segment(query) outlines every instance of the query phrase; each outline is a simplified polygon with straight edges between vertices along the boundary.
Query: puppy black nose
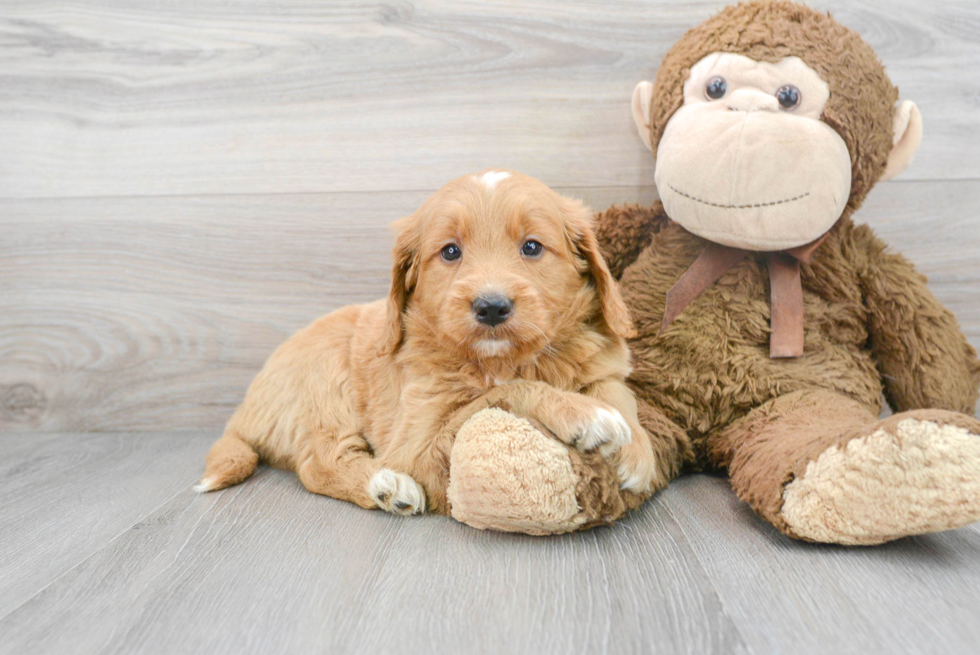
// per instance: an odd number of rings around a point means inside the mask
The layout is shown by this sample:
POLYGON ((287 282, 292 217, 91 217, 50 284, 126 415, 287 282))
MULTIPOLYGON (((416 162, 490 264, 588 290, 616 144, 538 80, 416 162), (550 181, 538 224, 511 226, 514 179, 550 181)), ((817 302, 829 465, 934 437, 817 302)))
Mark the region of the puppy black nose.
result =
POLYGON ((513 307, 513 302, 508 298, 502 295, 497 294, 480 296, 473 301, 472 308, 477 321, 481 323, 492 327, 500 324, 506 321, 512 313, 513 307))

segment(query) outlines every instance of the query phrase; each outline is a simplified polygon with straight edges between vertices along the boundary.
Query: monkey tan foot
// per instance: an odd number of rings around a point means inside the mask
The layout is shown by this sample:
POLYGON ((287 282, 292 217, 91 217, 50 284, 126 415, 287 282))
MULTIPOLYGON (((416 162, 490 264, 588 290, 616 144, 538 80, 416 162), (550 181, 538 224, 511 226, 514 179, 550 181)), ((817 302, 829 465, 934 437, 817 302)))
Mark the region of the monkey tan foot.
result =
POLYGON ((829 448, 808 464, 804 474, 785 486, 780 514, 794 536, 812 541, 857 545, 877 544, 902 537, 961 527, 980 519, 980 435, 963 427, 942 422, 897 416, 895 421, 885 421, 872 433, 829 448))
POLYGON ((646 497, 620 491, 617 473, 597 454, 580 452, 539 431, 530 422, 499 409, 486 409, 474 415, 459 430, 450 456, 450 481, 447 493, 454 519, 476 528, 539 535, 563 533, 611 522, 641 503, 646 497))

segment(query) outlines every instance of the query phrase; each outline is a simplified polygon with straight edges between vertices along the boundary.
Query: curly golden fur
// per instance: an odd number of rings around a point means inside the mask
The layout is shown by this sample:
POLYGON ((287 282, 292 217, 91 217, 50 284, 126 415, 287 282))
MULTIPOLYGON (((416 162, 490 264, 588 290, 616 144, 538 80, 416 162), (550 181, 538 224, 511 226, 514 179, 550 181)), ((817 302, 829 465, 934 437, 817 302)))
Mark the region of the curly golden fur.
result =
POLYGON ((208 456, 200 491, 218 489, 246 480, 260 460, 295 471, 308 490, 405 515, 427 509, 446 514, 450 451, 457 428, 478 410, 496 405, 528 418, 566 444, 601 453, 617 465, 625 485, 642 492, 666 477, 657 471, 651 442, 639 423, 635 402, 624 381, 630 369, 625 337, 632 336, 632 324, 617 287, 601 257, 591 227, 592 213, 580 203, 560 196, 536 180, 514 173, 491 171, 454 180, 428 199, 419 210, 398 222, 389 298, 366 305, 345 307, 318 320, 289 339, 269 359, 208 456), (512 311, 504 322, 491 326, 476 319, 474 300, 489 293, 511 299, 512 311), (543 246, 543 254, 528 256, 521 248, 531 239, 543 246), (449 244, 458 247, 459 257, 445 257, 449 244))

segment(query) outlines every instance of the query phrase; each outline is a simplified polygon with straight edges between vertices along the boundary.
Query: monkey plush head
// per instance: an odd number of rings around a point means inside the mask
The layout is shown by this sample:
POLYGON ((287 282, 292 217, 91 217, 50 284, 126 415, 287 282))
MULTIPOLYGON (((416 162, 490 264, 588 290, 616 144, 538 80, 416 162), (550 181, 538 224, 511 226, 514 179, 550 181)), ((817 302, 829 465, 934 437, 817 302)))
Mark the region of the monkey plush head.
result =
POLYGON ((905 171, 921 139, 921 116, 912 101, 898 102, 898 94, 873 50, 858 35, 826 15, 792 2, 755 1, 729 7, 685 34, 666 56, 653 83, 641 82, 633 92, 633 115, 643 140, 656 157, 655 179, 666 213, 688 231, 720 245, 756 251, 786 250, 812 243, 831 228, 841 216, 857 209, 875 182, 905 171))

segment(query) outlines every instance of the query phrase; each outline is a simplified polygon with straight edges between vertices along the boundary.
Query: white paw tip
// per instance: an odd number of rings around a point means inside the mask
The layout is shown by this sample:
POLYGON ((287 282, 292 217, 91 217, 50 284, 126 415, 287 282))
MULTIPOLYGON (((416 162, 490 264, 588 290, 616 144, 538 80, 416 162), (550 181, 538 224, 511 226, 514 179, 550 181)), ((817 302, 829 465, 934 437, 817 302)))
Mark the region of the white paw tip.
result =
POLYGON ((645 491, 648 487, 650 483, 644 484, 642 476, 635 474, 630 474, 623 470, 618 471, 618 472, 622 480, 620 488, 631 492, 638 493, 645 491))
POLYGON ((621 481, 620 488, 634 493, 644 493, 649 492, 655 476, 655 461, 651 460, 650 465, 642 467, 642 470, 629 466, 627 462, 621 462, 617 468, 617 473, 621 481))
POLYGON ((631 439, 631 431, 628 424, 620 412, 616 410, 608 410, 601 408, 597 410, 598 419, 615 432, 618 438, 624 440, 624 443, 628 443, 631 439))
POLYGON ((628 424, 619 411, 602 408, 597 408, 592 422, 585 432, 584 437, 580 442, 582 447, 588 450, 601 446, 601 454, 606 457, 632 441, 632 432, 628 424))
POLYGON ((400 473, 387 468, 382 468, 373 475, 368 484, 367 490, 369 495, 377 504, 380 508, 392 513, 404 515, 420 514, 425 512, 425 493, 421 486, 406 474, 400 473))
POLYGON ((202 493, 210 491, 213 487, 213 481, 209 478, 203 478, 198 484, 193 486, 193 491, 198 493, 202 493))

